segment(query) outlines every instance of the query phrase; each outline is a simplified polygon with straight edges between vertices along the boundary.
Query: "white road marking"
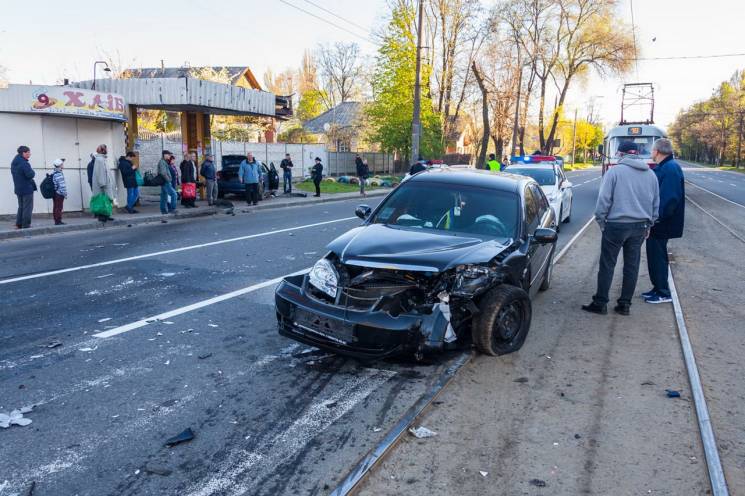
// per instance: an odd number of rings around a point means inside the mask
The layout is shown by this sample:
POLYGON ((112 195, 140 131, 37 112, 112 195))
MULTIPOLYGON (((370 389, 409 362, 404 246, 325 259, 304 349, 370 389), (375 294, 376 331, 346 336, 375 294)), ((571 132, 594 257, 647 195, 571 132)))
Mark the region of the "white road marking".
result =
POLYGON ((291 227, 216 241, 166 250, 144 254, 92 264, 83 265, 11 278, 0 280, 0 285, 72 272, 93 268, 117 264, 147 258, 168 254, 213 246, 256 238, 268 236, 280 233, 293 231, 353 220, 357 219, 357 217, 348 217, 346 218, 337 219, 299 226, 291 227))
POLYGON ((707 189, 697 185, 687 180, 686 179, 686 183, 697 188, 702 190, 716 197, 734 205, 738 206, 745 209, 745 205, 735 202, 715 193, 707 189))
POLYGON ((698 208, 707 215, 729 232, 729 233, 742 242, 745 243, 745 239, 736 232, 731 228, 725 224, 711 213, 689 197, 686 195, 686 199, 692 204, 698 208))
POLYGON ((261 444, 257 449, 250 451, 238 448, 231 455, 224 468, 208 480, 190 489, 187 494, 191 496, 207 496, 217 493, 234 496, 253 493, 252 489, 254 484, 276 470, 277 466, 289 460, 312 440, 366 398, 375 390, 395 375, 395 372, 386 370, 365 369, 363 374, 349 381, 327 399, 317 401, 312 405, 283 432, 261 444))
POLYGON ((592 216, 587 222, 570 240, 554 258, 553 263, 556 264, 566 253, 577 240, 589 227, 594 221, 594 216, 592 216))
POLYGON ((114 328, 92 335, 97 338, 107 338, 128 332, 145 326, 152 323, 155 323, 218 303, 270 286, 277 284, 282 281, 285 277, 301 274, 311 269, 307 268, 296 272, 288 274, 243 288, 224 294, 156 315, 114 328))

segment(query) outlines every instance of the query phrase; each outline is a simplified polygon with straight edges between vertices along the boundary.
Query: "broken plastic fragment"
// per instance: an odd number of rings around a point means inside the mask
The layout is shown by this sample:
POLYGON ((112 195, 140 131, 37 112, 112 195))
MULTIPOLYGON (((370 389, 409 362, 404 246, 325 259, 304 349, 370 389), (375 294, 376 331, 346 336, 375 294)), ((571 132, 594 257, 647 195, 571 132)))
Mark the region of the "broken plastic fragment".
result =
POLYGON ((198 355, 199 360, 200 359, 204 359, 208 358, 212 356, 212 353, 205 353, 207 354, 198 355))
POLYGON ((533 479, 529 481, 530 484, 537 487, 546 487, 546 485, 547 485, 545 481, 538 479, 533 479))
POLYGON ((88 347, 83 347, 85 348, 80 348, 79 351, 84 352, 88 352, 93 351, 97 349, 97 347, 92 347, 94 348, 88 347))
POLYGON ((416 427, 409 428, 409 432, 414 436, 419 439, 427 438, 436 436, 437 433, 423 426, 416 427))
POLYGON ((54 340, 42 345, 39 345, 40 347, 45 348, 54 348, 58 347, 62 345, 62 342, 54 340))
POLYGON ((108 318, 103 318, 98 320, 98 323, 102 323, 108 321, 112 319, 111 317, 106 317, 108 318))
POLYGON ((210 327, 214 327, 213 328, 219 327, 218 325, 210 323, 211 324, 206 324, 210 327))
POLYGON ((24 408, 11 411, 9 414, 5 413, 0 413, 0 427, 4 428, 8 428, 12 425, 26 426, 32 423, 32 419, 24 418, 23 413, 29 413, 33 407, 24 407, 24 408))
POLYGON ((479 472, 482 477, 486 477, 488 474, 488 472, 484 471, 479 471, 479 472))
POLYGON ((191 428, 188 428, 183 431, 177 435, 166 440, 165 446, 169 447, 185 442, 192 440, 194 438, 194 434, 191 428))
POLYGON ((376 428, 373 428, 373 432, 377 432, 375 433, 382 431, 382 428, 378 427, 374 427, 376 428))
POLYGON ((681 396, 680 392, 676 390, 666 389, 666 394, 668 398, 677 398, 681 397, 681 396))

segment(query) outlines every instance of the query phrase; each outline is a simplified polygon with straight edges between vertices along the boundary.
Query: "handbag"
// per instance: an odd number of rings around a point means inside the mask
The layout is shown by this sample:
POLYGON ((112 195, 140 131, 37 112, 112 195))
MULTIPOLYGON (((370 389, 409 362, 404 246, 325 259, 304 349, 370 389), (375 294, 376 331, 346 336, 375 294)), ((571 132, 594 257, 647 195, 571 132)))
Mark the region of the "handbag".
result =
POLYGON ((183 183, 181 191, 182 197, 185 200, 192 200, 196 198, 196 183, 183 183))
POLYGON ((100 216, 111 217, 113 207, 111 199, 107 195, 103 193, 99 193, 91 198, 90 203, 90 210, 93 215, 100 216))
POLYGON ((138 168, 136 171, 135 169, 135 175, 136 183, 138 187, 144 185, 144 180, 138 168))

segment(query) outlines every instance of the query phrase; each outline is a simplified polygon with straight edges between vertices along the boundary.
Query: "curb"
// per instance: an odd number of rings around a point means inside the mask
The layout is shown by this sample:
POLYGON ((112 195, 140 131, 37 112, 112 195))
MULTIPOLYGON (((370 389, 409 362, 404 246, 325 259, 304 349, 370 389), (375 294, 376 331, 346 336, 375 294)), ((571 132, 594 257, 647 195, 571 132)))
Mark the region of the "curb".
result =
MULTIPOLYGON (((135 225, 160 222, 163 216, 159 214, 154 215, 135 217, 125 220, 117 219, 109 223, 103 224, 99 222, 93 222, 81 224, 71 224, 60 226, 49 226, 19 230, 0 232, 0 241, 10 239, 29 238, 44 235, 89 230, 104 229, 115 227, 130 227, 135 225)), ((217 208, 203 207, 198 211, 191 211, 168 216, 167 220, 176 220, 216 215, 234 210, 240 212, 244 210, 248 213, 255 211, 305 206, 315 204, 351 200, 357 198, 356 196, 337 197, 332 196, 303 201, 264 204, 249 207, 237 205, 217 208)), ((374 190, 369 192, 367 196, 385 196, 390 190, 374 190)))

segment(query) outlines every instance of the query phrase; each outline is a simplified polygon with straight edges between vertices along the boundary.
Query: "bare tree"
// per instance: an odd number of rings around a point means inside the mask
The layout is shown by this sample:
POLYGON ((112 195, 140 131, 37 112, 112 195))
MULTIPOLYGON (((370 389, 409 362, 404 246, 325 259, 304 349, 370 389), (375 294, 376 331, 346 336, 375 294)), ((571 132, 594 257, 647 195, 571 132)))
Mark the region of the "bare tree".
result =
POLYGON ((481 92, 482 100, 482 120, 483 126, 481 143, 479 151, 479 156, 476 162, 476 167, 484 167, 490 134, 489 109, 489 97, 486 83, 475 61, 472 64, 472 70, 481 92))
POLYGON ((352 100, 358 93, 362 68, 359 53, 359 46, 355 43, 338 42, 333 45, 320 45, 317 51, 317 57, 319 68, 320 83, 328 99, 327 107, 332 107, 337 104, 352 100))

